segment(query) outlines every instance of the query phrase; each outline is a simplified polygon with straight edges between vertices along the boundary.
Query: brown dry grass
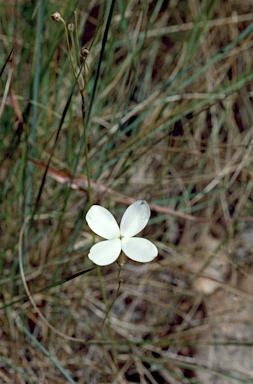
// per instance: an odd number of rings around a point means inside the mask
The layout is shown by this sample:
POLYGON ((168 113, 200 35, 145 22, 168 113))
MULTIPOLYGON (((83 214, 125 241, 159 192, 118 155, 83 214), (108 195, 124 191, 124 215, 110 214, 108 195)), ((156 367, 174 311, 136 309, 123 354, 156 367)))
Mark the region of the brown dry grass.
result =
MULTIPOLYGON (((92 128, 89 132, 89 142, 94 201, 111 209, 119 219, 123 211, 122 205, 143 197, 153 206, 151 222, 144 232, 144 236, 154 241, 159 249, 159 257, 153 263, 145 265, 127 261, 122 270, 120 291, 107 320, 103 323, 107 311, 103 288, 110 308, 118 288, 118 264, 102 268, 102 283, 96 270, 49 290, 33 295, 34 305, 28 300, 4 306, 21 298, 23 285, 17 260, 22 241, 26 250, 25 277, 31 291, 35 292, 60 279, 91 267, 86 257, 93 238, 80 213, 88 207, 86 176, 83 172, 84 156, 79 161, 73 190, 63 186, 74 172, 72 160, 66 154, 66 142, 71 141, 73 154, 79 150, 74 144, 81 139, 81 117, 79 96, 75 94, 71 115, 63 128, 40 203, 40 210, 31 227, 24 228, 25 240, 20 235, 25 214, 24 206, 23 175, 16 170, 29 167, 30 163, 23 163, 26 140, 22 139, 16 151, 10 151, 11 132, 17 132, 18 121, 25 132, 31 122, 22 122, 18 109, 25 110, 25 96, 32 63, 24 58, 23 76, 13 82, 16 95, 1 92, 4 121, 11 128, 3 132, 1 150, 3 154, 0 175, 3 192, 1 196, 2 212, 1 293, 2 303, 0 311, 0 383, 71 383, 55 364, 56 360, 76 383, 159 383, 219 384, 252 382, 252 268, 252 141, 253 127, 252 104, 252 31, 224 53, 220 49, 236 40, 253 20, 251 1, 240 2, 226 1, 213 3, 214 11, 210 21, 207 17, 212 1, 202 14, 198 31, 194 32, 200 12, 201 2, 194 0, 187 2, 162 2, 152 24, 148 24, 153 14, 152 3, 128 1, 126 17, 132 52, 124 28, 120 27, 121 13, 116 8, 109 43, 113 53, 107 52, 91 121, 92 128), (130 62, 129 57, 138 45, 137 53, 130 62), (60 208, 66 199, 66 208, 62 215, 60 208), (72 128, 70 139, 68 133, 70 124, 72 128), (141 45, 137 39, 145 37, 141 45)), ((38 136, 33 164, 39 165, 34 172, 34 206, 45 166, 52 149, 58 118, 66 102, 70 89, 69 63, 64 60, 66 50, 62 37, 49 66, 51 72, 40 93, 41 111, 46 111, 38 123, 38 136)), ((89 45, 99 17, 98 7, 95 1, 91 6, 82 42, 89 45)), ((95 71, 101 44, 96 42, 89 58, 91 73, 95 71)), ((3 23, 2 37, 6 48, 15 30, 11 24, 9 37, 3 23)), ((14 57, 16 62, 22 58, 22 34, 14 57)), ((1 12, 9 21, 15 13, 11 7, 7 13, 1 12)), ((8 76, 2 76, 3 88, 8 90, 8 76)), ((44 41, 50 41, 50 32, 45 29, 44 41)), ((14 68, 10 65, 7 74, 14 68)))

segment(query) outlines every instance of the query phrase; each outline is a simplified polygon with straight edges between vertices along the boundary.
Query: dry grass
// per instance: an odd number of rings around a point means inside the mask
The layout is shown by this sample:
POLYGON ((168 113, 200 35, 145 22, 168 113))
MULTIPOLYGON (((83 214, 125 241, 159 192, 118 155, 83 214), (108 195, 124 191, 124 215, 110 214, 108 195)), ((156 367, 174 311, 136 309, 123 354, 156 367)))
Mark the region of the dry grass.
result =
MULTIPOLYGON (((0 11, 2 23, 1 38, 4 43, 4 51, 1 55, 3 64, 15 42, 14 51, 1 76, 1 166, 0 170, 1 194, 1 233, 0 383, 131 383, 206 384, 249 383, 253 382, 252 359, 252 238, 252 144, 253 126, 252 103, 252 3, 228 1, 151 2, 130 0, 117 2, 110 27, 94 102, 90 103, 110 2, 90 2, 85 9, 78 9, 80 43, 89 47, 94 34, 98 31, 87 60, 91 78, 85 90, 85 112, 91 116, 86 122, 93 201, 110 209, 119 220, 126 205, 143 197, 151 206, 152 214, 150 223, 142 235, 154 242, 159 249, 159 257, 151 264, 138 264, 128 260, 122 269, 120 290, 114 303, 118 285, 118 264, 112 265, 85 274, 48 290, 40 291, 47 286, 93 266, 86 256, 93 240, 84 216, 89 206, 86 158, 81 144, 84 139, 80 95, 75 89, 64 122, 60 121, 74 82, 68 59, 63 26, 51 22, 49 15, 57 9, 56 3, 46 3, 42 16, 21 4, 15 12, 12 4, 0 11), (25 295, 19 259, 24 267, 24 279, 33 295, 29 300, 25 295), (42 21, 42 44, 38 41, 40 16, 42 21), (49 167, 46 179, 42 182, 47 163, 49 167), (37 207, 32 222, 27 219, 37 207), (35 59, 41 54, 40 66, 35 59), (113 302, 108 318, 104 320, 113 302)), ((58 9, 67 21, 72 20, 74 5, 64 0, 58 9)))

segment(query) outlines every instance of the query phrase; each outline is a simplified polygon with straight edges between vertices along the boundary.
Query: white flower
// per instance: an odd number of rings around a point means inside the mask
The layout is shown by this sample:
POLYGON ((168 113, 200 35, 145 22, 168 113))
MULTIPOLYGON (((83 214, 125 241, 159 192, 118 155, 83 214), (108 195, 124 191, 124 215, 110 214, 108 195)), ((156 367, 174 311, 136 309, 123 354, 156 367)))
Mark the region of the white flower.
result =
POLYGON ((140 262, 150 262, 157 256, 158 250, 156 246, 148 240, 140 237, 132 238, 137 234, 146 226, 150 216, 150 209, 147 203, 143 200, 139 200, 129 206, 126 210, 123 216, 119 227, 113 215, 106 209, 98 205, 93 205, 87 213, 86 220, 90 228, 97 234, 107 240, 100 242, 91 247, 88 257, 96 264, 102 266, 110 264, 117 260, 122 250, 132 260, 140 262))

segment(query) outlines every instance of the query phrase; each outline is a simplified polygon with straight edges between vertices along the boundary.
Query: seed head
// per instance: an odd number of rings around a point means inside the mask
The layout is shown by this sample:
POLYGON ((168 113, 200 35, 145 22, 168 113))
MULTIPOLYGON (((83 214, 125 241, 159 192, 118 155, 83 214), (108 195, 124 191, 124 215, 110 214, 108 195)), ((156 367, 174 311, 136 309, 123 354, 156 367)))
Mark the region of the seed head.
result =
POLYGON ((69 23, 68 26, 68 30, 70 31, 74 31, 75 27, 76 26, 72 23, 69 23))
POLYGON ((51 17, 54 22, 58 22, 61 21, 61 16, 59 12, 56 12, 52 14, 51 17))
POLYGON ((82 47, 80 51, 80 53, 81 57, 86 58, 87 57, 89 53, 89 49, 86 47, 82 47))

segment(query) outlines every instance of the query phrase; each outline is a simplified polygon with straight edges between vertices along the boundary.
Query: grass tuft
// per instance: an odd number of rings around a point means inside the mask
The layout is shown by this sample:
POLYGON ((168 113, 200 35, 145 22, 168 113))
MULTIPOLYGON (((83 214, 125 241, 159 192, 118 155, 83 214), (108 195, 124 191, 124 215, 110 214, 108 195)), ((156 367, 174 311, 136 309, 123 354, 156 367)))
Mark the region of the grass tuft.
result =
POLYGON ((0 32, 2 43, 0 73, 1 90, 0 107, 1 126, 0 131, 0 224, 1 246, 0 253, 1 289, 0 318, 1 326, 0 383, 119 383, 220 384, 252 382, 252 248, 253 229, 252 222, 252 140, 253 130, 252 101, 252 52, 253 18, 249 2, 205 1, 177 2, 155 1, 91 1, 87 4, 66 0, 50 2, 39 1, 35 9, 21 2, 0 8, 0 32), (119 221, 126 207, 137 199, 145 199, 151 207, 151 220, 142 234, 158 246, 159 256, 151 264, 139 264, 128 260, 121 271, 116 263, 99 269, 86 257, 95 239, 85 222, 85 214, 93 203, 109 209, 119 221), (49 15, 60 12, 61 21, 54 23, 49 15), (78 53, 82 47, 88 55, 83 60, 78 53))

